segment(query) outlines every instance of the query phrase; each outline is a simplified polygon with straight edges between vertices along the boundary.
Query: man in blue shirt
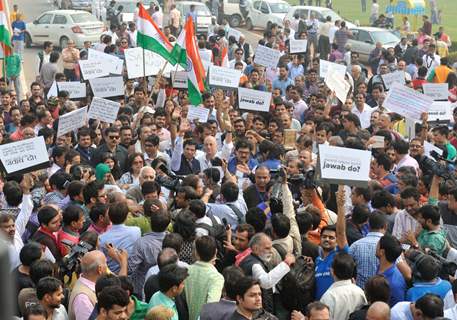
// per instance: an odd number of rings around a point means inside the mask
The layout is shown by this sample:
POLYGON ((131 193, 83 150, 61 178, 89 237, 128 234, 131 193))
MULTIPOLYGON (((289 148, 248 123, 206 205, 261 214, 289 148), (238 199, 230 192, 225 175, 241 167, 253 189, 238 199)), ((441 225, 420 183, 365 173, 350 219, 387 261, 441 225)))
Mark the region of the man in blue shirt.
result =
POLYGON ((278 77, 274 80, 272 85, 274 90, 275 89, 280 89, 281 91, 281 96, 285 96, 287 87, 294 84, 293 80, 291 80, 288 76, 288 69, 287 65, 281 65, 279 68, 279 73, 278 77))
POLYGON ((338 213, 336 226, 333 225, 324 227, 321 232, 320 241, 319 255, 316 259, 315 264, 315 280, 316 286, 315 295, 315 299, 319 300, 322 296, 333 283, 334 281, 330 271, 335 255, 339 252, 343 252, 348 253, 349 249, 346 237, 345 205, 345 194, 344 187, 340 185, 337 194, 337 211, 338 213))
MULTIPOLYGON (((391 294, 389 304, 392 307, 399 302, 404 301, 407 288, 406 282, 396 264, 398 258, 402 252, 402 248, 400 242, 394 237, 390 235, 384 235, 379 241, 376 250, 376 256, 379 260, 379 267, 377 273, 383 275, 388 282, 391 289, 391 294)), ((403 260, 398 263, 405 263, 403 260)))
POLYGON ((14 50, 15 54, 16 52, 20 57, 22 62, 23 59, 25 35, 26 25, 24 21, 22 19, 22 14, 17 12, 16 16, 16 20, 12 22, 13 35, 12 39, 14 50))

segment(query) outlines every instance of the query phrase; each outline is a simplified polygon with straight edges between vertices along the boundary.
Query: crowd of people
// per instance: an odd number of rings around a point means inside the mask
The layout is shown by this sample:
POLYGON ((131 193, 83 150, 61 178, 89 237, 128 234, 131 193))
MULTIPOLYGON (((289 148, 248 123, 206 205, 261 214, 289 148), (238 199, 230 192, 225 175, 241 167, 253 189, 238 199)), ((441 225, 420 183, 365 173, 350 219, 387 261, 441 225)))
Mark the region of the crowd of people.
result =
MULTIPOLYGON (((246 42, 245 36, 227 38, 227 29, 214 23, 207 35, 198 35, 196 41, 202 61, 241 70, 240 87, 272 92, 270 112, 256 112, 240 109, 236 90, 210 88, 202 94, 202 106, 210 111, 207 122, 187 121, 190 105, 187 89, 174 89, 169 78, 159 75, 155 80, 128 79, 125 71, 125 96, 110 98, 122 105, 113 124, 92 120, 77 130, 58 136, 59 116, 89 105, 93 97, 88 84, 86 98, 71 99, 66 91, 47 97, 53 81, 82 81, 78 65, 91 48, 123 59, 123 51, 136 46, 135 23, 115 25, 96 42, 78 50, 72 41, 59 54, 48 41, 37 57, 36 77, 26 98, 20 101, 9 77, 0 79, 0 144, 43 136, 50 159, 49 167, 24 174, 3 174, 1 181, 0 229, 9 252, 15 315, 25 320, 115 320, 136 319, 185 320, 258 319, 325 320, 366 319, 387 320, 457 318, 457 283, 454 279, 457 266, 457 180, 455 175, 457 107, 448 122, 429 122, 426 112, 412 130, 406 130, 406 119, 382 106, 388 91, 381 75, 404 70, 406 86, 422 92, 423 83, 443 83, 448 86, 449 106, 457 100, 457 75, 438 43, 451 41, 442 28, 435 37, 421 34, 420 39, 402 39, 397 46, 385 49, 378 43, 365 66, 346 43, 351 34, 343 21, 328 21, 317 28, 312 20, 286 21, 283 29, 273 23, 258 44, 246 42), (368 183, 355 186, 322 183, 317 172, 320 144, 372 152, 368 183), (352 87, 343 102, 327 86, 320 72, 323 59, 347 66, 345 79, 352 87), (253 63, 256 44, 280 51, 281 55, 277 68, 267 68, 253 63), (308 39, 309 50, 302 54, 289 54, 289 40, 308 39), (383 137, 383 146, 375 145, 376 137, 383 137), (442 153, 430 153, 430 145, 442 153), (158 97, 165 93, 161 106, 158 97)), ((180 32, 180 23, 174 20, 163 26, 163 33, 173 44, 180 32)))

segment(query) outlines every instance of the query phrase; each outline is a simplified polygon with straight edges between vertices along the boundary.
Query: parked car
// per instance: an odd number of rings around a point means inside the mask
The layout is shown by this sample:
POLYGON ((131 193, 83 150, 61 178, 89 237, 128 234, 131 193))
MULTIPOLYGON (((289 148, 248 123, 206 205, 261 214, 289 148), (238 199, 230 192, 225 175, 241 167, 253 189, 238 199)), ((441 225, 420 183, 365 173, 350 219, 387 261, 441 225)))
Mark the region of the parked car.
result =
POLYGON ((392 31, 390 30, 372 27, 358 27, 350 29, 353 35, 352 39, 349 39, 348 42, 352 46, 351 51, 359 53, 359 58, 362 63, 367 63, 370 52, 374 49, 377 42, 381 42, 384 48, 395 47, 400 41, 400 37, 392 31))
POLYGON ((26 24, 25 42, 26 46, 30 47, 34 44, 41 45, 46 41, 50 41, 62 48, 66 46, 69 39, 74 40, 76 47, 82 48, 85 41, 98 42, 102 33, 106 30, 105 25, 99 21, 91 14, 85 11, 73 10, 54 10, 42 13, 35 21, 26 24))
POLYGON ((207 34, 213 16, 208 8, 204 3, 195 1, 175 1, 176 8, 181 12, 181 24, 184 25, 187 14, 190 12, 190 6, 195 4, 195 11, 197 15, 197 25, 196 29, 198 34, 203 34, 201 33, 207 34))
POLYGON ((345 21, 348 28, 354 28, 357 26, 352 23, 346 20, 337 14, 337 13, 330 9, 325 7, 309 6, 294 6, 289 9, 286 15, 284 20, 292 21, 296 13, 301 17, 307 19, 312 12, 319 21, 319 23, 325 23, 327 16, 330 16, 332 22, 335 22, 336 20, 345 21))
POLYGON ((248 16, 246 19, 246 27, 250 30, 257 27, 260 28, 265 28, 267 29, 274 23, 282 26, 285 15, 288 13, 290 6, 287 2, 280 0, 255 0, 248 8, 248 16))
POLYGON ((71 0, 69 9, 76 10, 84 10, 90 12, 92 11, 92 5, 90 0, 71 0))
POLYGON ((243 18, 240 11, 239 4, 240 0, 223 0, 224 17, 229 23, 230 27, 235 28, 240 26, 243 20, 243 18))

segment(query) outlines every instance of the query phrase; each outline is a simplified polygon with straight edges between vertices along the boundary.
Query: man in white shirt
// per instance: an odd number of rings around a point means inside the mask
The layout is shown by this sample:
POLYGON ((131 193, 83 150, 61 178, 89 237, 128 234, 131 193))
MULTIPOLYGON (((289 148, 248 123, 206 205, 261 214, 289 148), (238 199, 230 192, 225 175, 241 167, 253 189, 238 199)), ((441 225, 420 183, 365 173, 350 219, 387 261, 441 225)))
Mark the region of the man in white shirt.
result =
POLYGON ((239 48, 235 50, 234 55, 234 59, 230 61, 229 62, 229 68, 233 69, 235 67, 235 63, 237 62, 241 62, 243 65, 243 71, 246 66, 246 64, 243 60, 243 56, 244 52, 243 49, 239 48))
POLYGON ((219 152, 217 149, 217 142, 215 137, 211 136, 207 136, 204 140, 204 152, 198 151, 196 157, 196 158, 200 163, 200 167, 201 171, 202 171, 213 166, 211 161, 217 158, 223 160, 228 161, 231 154, 234 146, 232 140, 232 133, 227 131, 225 138, 222 148, 219 152))
POLYGON ((290 89, 289 90, 289 97, 292 99, 288 101, 294 105, 293 118, 299 121, 300 121, 301 117, 303 114, 308 108, 307 104, 306 103, 302 98, 303 93, 303 89, 299 86, 295 86, 290 89))
POLYGON ((412 187, 406 187, 400 194, 400 196, 404 209, 396 214, 393 228, 392 235, 402 242, 406 242, 407 238, 406 237, 409 232, 415 233, 420 225, 414 217, 417 213, 417 211, 420 207, 419 198, 420 200, 420 193, 416 188, 412 187))
POLYGON ((369 105, 365 103, 366 96, 362 93, 357 93, 355 97, 355 105, 353 108, 351 112, 359 117, 362 129, 366 129, 370 126, 371 114, 374 110, 369 105))
POLYGON ((429 75, 431 71, 435 69, 436 67, 440 66, 441 62, 440 56, 436 53, 436 45, 434 44, 430 44, 427 53, 423 55, 422 60, 423 58, 423 66, 425 66, 428 70, 427 76, 429 75))
POLYGON ((52 42, 50 41, 45 41, 43 45, 43 51, 38 52, 36 56, 36 60, 35 65, 37 69, 36 69, 35 73, 37 77, 37 81, 39 81, 39 76, 41 69, 41 68, 44 64, 49 63, 51 53, 52 53, 54 48, 52 42))
POLYGON ((329 40, 330 44, 334 43, 334 39, 336 31, 339 30, 340 26, 340 21, 338 20, 336 20, 334 24, 329 30, 329 40))
POLYGON ((156 24, 157 24, 160 29, 162 29, 163 25, 163 14, 160 10, 160 8, 159 6, 155 6, 154 10, 155 10, 151 17, 156 24))

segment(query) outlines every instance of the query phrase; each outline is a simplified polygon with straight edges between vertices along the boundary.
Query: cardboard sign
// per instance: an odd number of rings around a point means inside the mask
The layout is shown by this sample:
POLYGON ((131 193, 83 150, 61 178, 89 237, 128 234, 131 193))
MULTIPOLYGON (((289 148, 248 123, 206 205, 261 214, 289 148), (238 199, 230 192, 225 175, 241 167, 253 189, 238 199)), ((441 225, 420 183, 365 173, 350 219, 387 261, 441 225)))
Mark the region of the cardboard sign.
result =
POLYGON ((327 69, 327 74, 324 81, 330 90, 334 91, 338 99, 344 104, 346 100, 348 93, 351 88, 351 85, 345 80, 345 76, 336 70, 334 69, 332 65, 330 65, 328 71, 327 69))
POLYGON ((57 83, 58 91, 68 91, 70 95, 70 99, 82 98, 86 97, 86 84, 82 82, 76 81, 72 81, 74 82, 59 82, 57 83))
POLYGON ((96 78, 108 76, 110 72, 109 71, 106 67, 105 64, 103 64, 96 60, 93 61, 89 60, 81 60, 80 59, 79 64, 84 81, 85 80, 95 79, 96 78))
POLYGON ((1 164, 4 168, 7 174, 18 173, 25 173, 44 168, 49 167, 49 156, 46 148, 45 141, 43 136, 39 136, 37 137, 18 141, 1 145, 0 146, 0 156, 1 164))
POLYGON ((239 85, 241 74, 241 70, 226 68, 212 65, 209 69, 209 86, 228 88, 237 88, 239 85))
POLYGON ((350 186, 354 186, 367 187, 368 185, 371 160, 372 155, 370 151, 352 149, 319 144, 319 154, 318 169, 321 181, 337 184, 342 184, 350 186))
POLYGON ((95 97, 107 97, 124 96, 124 85, 123 76, 118 77, 97 78, 95 79, 89 80, 89 82, 95 97))
POLYGON ((428 121, 431 122, 449 122, 453 119, 452 108, 452 104, 448 101, 434 101, 428 111, 428 121))
POLYGON ((175 72, 172 72, 172 86, 175 88, 183 89, 187 89, 188 85, 188 79, 187 72, 185 71, 179 71, 175 72))
POLYGON ((290 39, 289 42, 290 48, 289 52, 292 53, 303 53, 307 51, 307 40, 305 39, 300 39, 298 40, 294 39, 290 39))
POLYGON ((383 136, 375 136, 377 135, 373 136, 374 143, 372 144, 372 148, 375 149, 380 148, 384 148, 385 146, 384 139, 386 138, 383 136))
POLYGON ((88 60, 93 61, 97 61, 105 67, 109 72, 109 73, 116 74, 122 74, 123 60, 118 58, 118 57, 108 54, 102 52, 97 50, 92 49, 88 49, 88 60))
POLYGON ((187 117, 187 118, 191 123, 195 120, 197 120, 201 123, 206 123, 208 119, 210 110, 204 107, 193 106, 189 106, 187 117))
POLYGON ((432 98, 433 100, 437 101, 444 100, 442 101, 447 101, 449 97, 448 84, 446 83, 423 83, 422 86, 424 94, 432 98))
POLYGON ((388 89, 390 89, 393 84, 396 83, 403 85, 405 84, 405 72, 403 71, 394 71, 396 72, 389 73, 382 75, 381 76, 385 86, 388 89))
POLYGON ((320 77, 325 79, 325 78, 327 75, 328 70, 330 66, 338 73, 342 74, 341 75, 345 76, 347 67, 344 65, 334 63, 324 60, 321 59, 319 65, 319 75, 320 77))
POLYGON ((267 47, 266 46, 258 45, 255 52, 254 63, 269 68, 276 68, 278 64, 281 54, 279 50, 275 50, 267 47))
POLYGON ((91 103, 87 116, 91 119, 96 119, 108 123, 114 123, 117 117, 118 112, 120 107, 120 103, 113 101, 97 97, 94 97, 91 103))
POLYGON ((422 113, 427 112, 433 103, 433 99, 412 89, 402 85, 394 83, 389 91, 385 100, 383 106, 394 112, 411 119, 416 120, 420 120, 422 113))
POLYGON ((244 35, 239 31, 233 28, 229 28, 227 36, 227 41, 232 35, 238 43, 240 36, 244 35))
MULTIPOLYGON (((137 47, 138 48, 125 49, 124 54, 127 70, 129 80, 130 79, 153 75, 157 75, 161 69, 162 69, 166 62, 164 58, 154 52, 137 47)), ((175 68, 174 67, 170 65, 171 68, 175 68)), ((166 70, 163 71, 166 73, 166 70)))
POLYGON ((293 129, 285 129, 284 132, 284 148, 290 150, 290 149, 294 149, 296 148, 297 134, 297 130, 293 129))
POLYGON ((271 99, 271 92, 267 92, 249 89, 240 87, 238 90, 238 94, 239 108, 241 109, 257 111, 269 112, 270 105, 271 99))
POLYGON ((63 115, 59 117, 57 137, 59 137, 69 132, 73 131, 82 127, 85 125, 87 118, 87 106, 82 108, 78 109, 71 112, 63 115))

